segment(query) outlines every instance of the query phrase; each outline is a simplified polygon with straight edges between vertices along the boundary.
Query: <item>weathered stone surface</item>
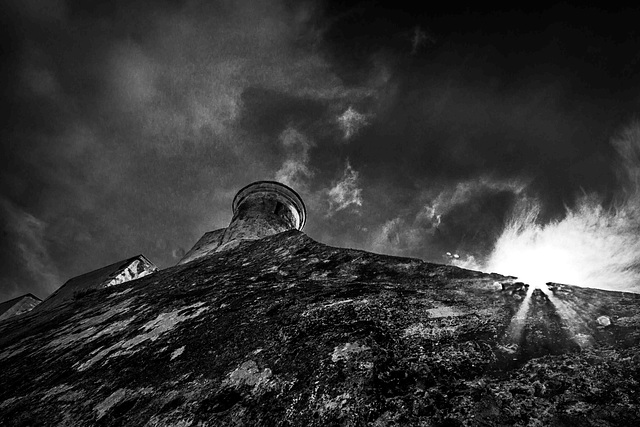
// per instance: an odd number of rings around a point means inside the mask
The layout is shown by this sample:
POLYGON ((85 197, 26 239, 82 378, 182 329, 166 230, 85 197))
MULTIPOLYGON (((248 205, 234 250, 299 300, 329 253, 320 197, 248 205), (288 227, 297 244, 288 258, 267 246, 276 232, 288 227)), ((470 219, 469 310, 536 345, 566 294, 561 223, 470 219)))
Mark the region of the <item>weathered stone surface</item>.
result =
POLYGON ((30 293, 0 303, 0 321, 8 318, 26 313, 42 302, 41 299, 30 293))
POLYGON ((146 276, 157 271, 157 267, 142 254, 114 263, 104 267, 73 278, 69 280, 41 303, 37 308, 38 311, 51 309, 69 301, 78 293, 89 292, 95 289, 108 287, 146 276))
POLYGON ((165 426, 184 425, 373 426, 548 425, 640 425, 640 351, 640 295, 554 285, 549 295, 507 278, 409 259, 327 247, 296 231, 289 231, 161 271, 147 277, 81 295, 55 310, 28 314, 0 324, 0 425, 128 425, 165 426), (527 301, 531 304, 528 313, 518 309, 527 301))

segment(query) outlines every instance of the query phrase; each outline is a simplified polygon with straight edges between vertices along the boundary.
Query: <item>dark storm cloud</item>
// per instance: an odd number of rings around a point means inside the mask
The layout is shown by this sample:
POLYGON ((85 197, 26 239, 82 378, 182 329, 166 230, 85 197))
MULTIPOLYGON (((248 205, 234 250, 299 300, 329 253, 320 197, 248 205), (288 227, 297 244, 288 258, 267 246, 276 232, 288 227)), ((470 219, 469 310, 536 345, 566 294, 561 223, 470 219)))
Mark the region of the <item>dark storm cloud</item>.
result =
POLYGON ((607 197, 617 186, 609 137, 638 110, 637 41, 618 28, 608 35, 599 19, 612 22, 623 16, 588 10, 577 18, 577 10, 561 7, 539 12, 487 12, 464 8, 415 10, 379 3, 344 7, 341 2, 246 1, 198 2, 16 2, 3 6, 3 99, 9 113, 3 117, 0 180, 3 236, 0 253, 4 271, 0 300, 31 291, 43 297, 67 278, 141 252, 162 267, 170 265, 206 231, 226 226, 231 216, 230 203, 237 189, 256 179, 277 179, 290 184, 302 195, 310 212, 306 233, 326 243, 441 260, 447 250, 484 257, 516 199, 533 194, 545 201, 543 219, 557 217, 578 191, 595 191, 607 197))
POLYGON ((448 251, 487 256, 517 198, 537 197, 541 202, 540 222, 561 218, 583 192, 596 192, 610 202, 620 184, 615 175, 615 151, 608 139, 638 111, 638 76, 630 72, 638 58, 638 37, 632 32, 630 15, 564 6, 535 11, 482 11, 470 9, 418 11, 379 5, 342 10, 337 15, 344 25, 326 35, 335 46, 335 57, 342 61, 340 71, 347 80, 366 75, 372 58, 386 63, 393 71, 370 125, 351 141, 345 153, 363 178, 363 209, 367 214, 354 229, 363 230, 357 239, 370 249, 437 260, 448 251), (424 47, 418 56, 405 38, 407 28, 425 28, 437 42, 424 47), (356 46, 359 54, 371 59, 358 61, 349 55, 356 46))
POLYGON ((2 236, 3 244, 0 248, 2 260, 11 260, 11 262, 3 263, 3 274, 0 280, 1 289, 8 294, 15 294, 23 291, 23 283, 35 283, 40 285, 31 289, 37 294, 47 294, 53 292, 56 288, 55 283, 59 282, 56 267, 48 253, 45 239, 47 224, 20 209, 3 199, 0 203, 0 210, 2 221, 2 236))
MULTIPOLYGON (((253 180, 281 176, 294 161, 309 162, 309 150, 315 140, 341 133, 335 115, 360 99, 373 96, 376 90, 370 83, 345 87, 315 47, 320 37, 315 21, 319 13, 313 3, 251 2, 126 2, 91 5, 27 2, 7 5, 5 19, 9 24, 4 44, 10 46, 4 99, 11 112, 3 129, 2 162, 2 213, 4 231, 2 265, 15 265, 1 291, 2 300, 27 290, 45 296, 66 278, 143 251, 162 267, 174 262, 175 254, 189 247, 205 231, 226 225, 230 217, 230 200, 239 187, 253 180), (302 154, 295 154, 298 140, 304 140, 302 154)), ((332 182, 329 172, 325 184, 318 180, 315 191, 332 182)))

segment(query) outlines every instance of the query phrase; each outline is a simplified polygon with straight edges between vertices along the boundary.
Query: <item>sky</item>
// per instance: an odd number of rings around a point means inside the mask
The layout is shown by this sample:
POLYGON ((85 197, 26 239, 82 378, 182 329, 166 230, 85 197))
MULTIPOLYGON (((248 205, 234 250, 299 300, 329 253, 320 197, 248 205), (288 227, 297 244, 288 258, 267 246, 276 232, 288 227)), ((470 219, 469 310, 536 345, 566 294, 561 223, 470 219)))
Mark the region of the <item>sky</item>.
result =
POLYGON ((606 287, 631 290, 640 283, 640 196, 640 38, 637 9, 608 10, 561 4, 545 9, 483 8, 452 2, 418 8, 410 2, 266 1, 117 1, 11 0, 0 5, 2 118, 0 148, 0 301, 29 292, 43 298, 73 277, 142 252, 161 269, 174 265, 204 232, 227 226, 234 194, 253 180, 274 179, 291 186, 304 198, 309 213, 305 233, 322 243, 505 273, 540 269, 562 258, 553 277, 600 286, 595 277, 613 267, 606 287), (566 274, 570 263, 574 273, 592 265, 590 276, 566 274))

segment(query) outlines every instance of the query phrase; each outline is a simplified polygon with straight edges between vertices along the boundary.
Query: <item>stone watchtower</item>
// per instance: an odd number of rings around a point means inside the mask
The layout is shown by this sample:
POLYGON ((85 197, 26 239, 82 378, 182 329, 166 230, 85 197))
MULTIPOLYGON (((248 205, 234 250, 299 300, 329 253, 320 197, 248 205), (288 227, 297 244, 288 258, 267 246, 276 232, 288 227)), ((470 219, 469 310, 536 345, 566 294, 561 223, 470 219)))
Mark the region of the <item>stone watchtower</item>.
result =
POLYGON ((294 190, 283 184, 273 181, 257 181, 242 188, 236 195, 232 203, 233 217, 228 227, 206 233, 177 264, 183 264, 214 252, 219 252, 237 247, 243 241, 260 239, 267 236, 294 229, 302 230, 306 221, 306 210, 303 200, 294 190))

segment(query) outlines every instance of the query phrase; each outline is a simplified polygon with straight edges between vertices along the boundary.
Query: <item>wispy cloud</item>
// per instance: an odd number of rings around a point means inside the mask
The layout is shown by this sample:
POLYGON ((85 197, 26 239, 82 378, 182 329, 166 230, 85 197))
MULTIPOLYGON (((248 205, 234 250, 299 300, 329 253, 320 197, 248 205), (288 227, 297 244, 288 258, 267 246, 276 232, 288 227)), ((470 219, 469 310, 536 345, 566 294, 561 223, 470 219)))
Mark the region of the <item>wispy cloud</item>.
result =
POLYGON ((343 210, 349 207, 362 206, 362 190, 359 186, 358 177, 358 172, 353 169, 348 160, 347 162, 341 178, 333 187, 328 190, 329 210, 330 215, 338 211, 343 210))
POLYGON ((343 114, 339 116, 337 120, 342 131, 344 140, 349 140, 359 132, 361 128, 368 125, 367 116, 358 112, 350 105, 347 110, 345 110, 343 114))
POLYGON ((399 209, 402 213, 388 220, 372 232, 370 246, 373 251, 401 255, 418 255, 429 259, 461 265, 471 266, 475 259, 470 251, 480 250, 482 256, 486 256, 489 248, 485 249, 483 245, 491 245, 492 231, 499 232, 502 223, 500 219, 494 217, 493 209, 501 210, 502 206, 494 206, 493 200, 503 194, 514 196, 521 194, 526 189, 526 181, 518 179, 499 179, 488 175, 455 183, 436 184, 432 182, 432 187, 423 189, 422 193, 415 198, 420 202, 414 205, 413 210, 399 209))
POLYGON ((437 228, 441 221, 440 216, 435 214, 433 208, 426 206, 413 217, 404 218, 399 216, 388 220, 372 233, 372 250, 383 253, 400 255, 415 251, 422 246, 424 247, 430 245, 429 241, 437 231, 437 228))
POLYGON ((97 73, 100 84, 107 86, 100 108, 113 120, 133 120, 142 134, 142 140, 163 154, 180 155, 184 143, 217 144, 244 154, 241 149, 250 143, 246 134, 238 135, 237 119, 242 116, 242 95, 248 88, 260 88, 289 96, 326 102, 340 105, 374 95, 377 90, 371 81, 360 85, 345 85, 328 62, 314 47, 320 34, 313 23, 318 13, 312 3, 300 3, 290 7, 283 2, 257 1, 239 1, 222 11, 213 4, 195 2, 191 7, 166 10, 159 6, 145 23, 142 36, 134 41, 108 40, 105 55, 98 55, 97 61, 102 63, 97 73))
POLYGON ((279 140, 285 152, 285 159, 281 167, 275 174, 275 180, 298 189, 306 187, 308 180, 314 175, 309 166, 309 151, 314 145, 313 141, 297 130, 291 127, 289 127, 280 134, 279 140))
POLYGON ((423 30, 420 26, 415 26, 413 32, 412 41, 412 47, 411 54, 416 54, 421 46, 427 43, 435 43, 435 39, 429 34, 423 30))
POLYGON ((425 207, 433 211, 433 215, 441 218, 457 206, 463 205, 478 197, 478 195, 489 193, 509 192, 516 195, 521 194, 527 187, 528 181, 522 178, 506 179, 498 179, 487 175, 483 175, 478 178, 460 181, 440 190, 435 197, 430 198, 425 207))

